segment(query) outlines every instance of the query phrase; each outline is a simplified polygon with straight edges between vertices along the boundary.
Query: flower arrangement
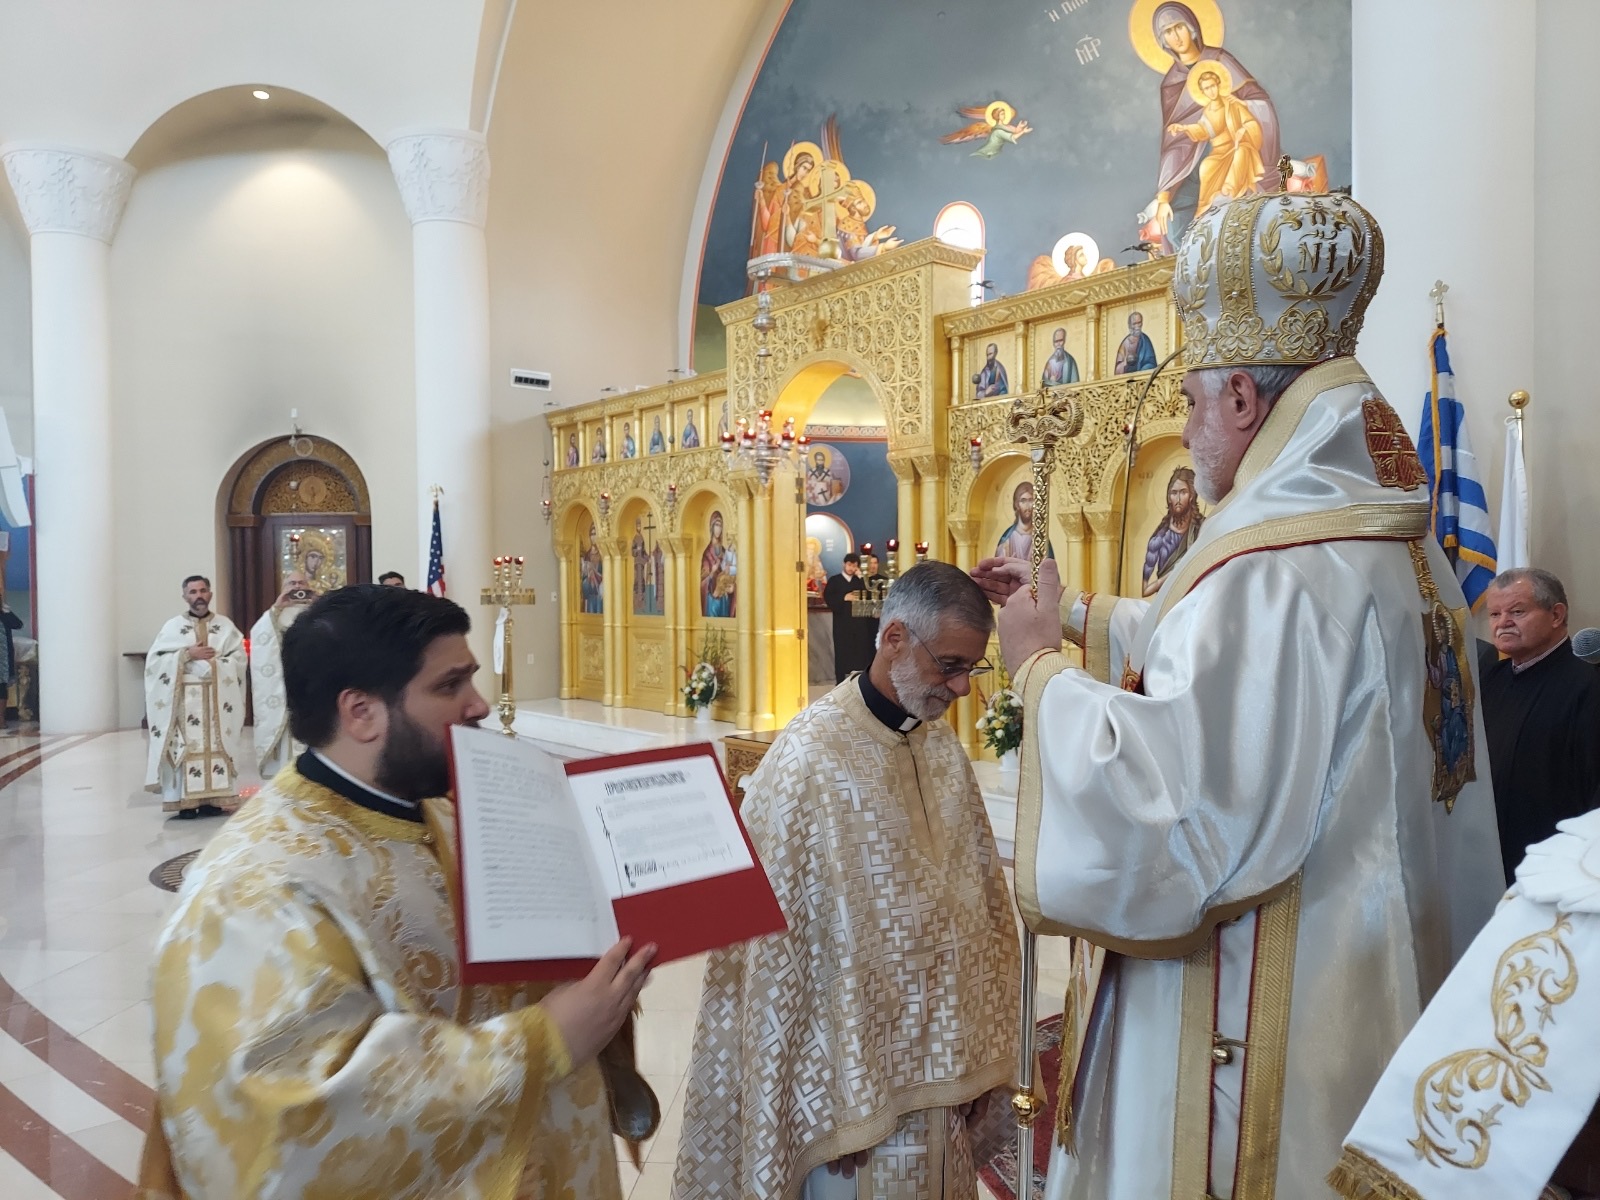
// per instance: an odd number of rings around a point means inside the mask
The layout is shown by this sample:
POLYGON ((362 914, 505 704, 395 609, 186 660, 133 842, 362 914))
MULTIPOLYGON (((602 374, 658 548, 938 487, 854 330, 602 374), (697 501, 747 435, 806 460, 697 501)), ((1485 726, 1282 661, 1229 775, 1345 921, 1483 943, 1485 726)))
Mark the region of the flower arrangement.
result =
POLYGON ((689 671, 686 684, 681 689, 688 707, 693 712, 710 706, 718 692, 717 678, 715 668, 709 663, 702 661, 689 671))
POLYGON ((702 641, 697 664, 692 668, 685 668, 686 684, 680 689, 690 710, 695 711, 709 707, 717 697, 727 697, 733 695, 731 659, 725 635, 719 630, 707 630, 702 641))
POLYGON ((1023 712, 1020 696, 1014 691, 1007 687, 996 691, 976 723, 982 744, 1003 755, 1018 748, 1022 740, 1023 712))

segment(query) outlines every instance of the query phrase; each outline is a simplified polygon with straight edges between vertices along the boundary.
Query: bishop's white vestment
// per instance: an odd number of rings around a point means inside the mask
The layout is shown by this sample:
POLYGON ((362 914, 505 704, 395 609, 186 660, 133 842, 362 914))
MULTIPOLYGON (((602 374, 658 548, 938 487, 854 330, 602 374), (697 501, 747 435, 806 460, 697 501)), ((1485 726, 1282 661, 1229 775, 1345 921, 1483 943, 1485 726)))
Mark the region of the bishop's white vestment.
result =
POLYGON ((168 620, 147 653, 145 672, 146 711, 150 737, 146 782, 147 790, 161 792, 164 812, 177 812, 214 801, 229 802, 237 796, 239 767, 245 760, 244 720, 247 659, 242 634, 228 618, 214 612, 198 618, 186 613, 168 620), (189 651, 202 646, 217 651, 210 661, 191 658, 189 651))
MULTIPOLYGON (((955 734, 941 719, 897 733, 870 710, 853 676, 797 716, 774 742, 746 789, 742 817, 789 925, 788 931, 710 954, 696 1029, 673 1193, 677 1200, 812 1200, 844 1193, 882 1200, 975 1200, 979 1136, 957 1109, 1003 1085, 1017 1068, 1020 967, 1014 914, 973 770, 955 734), (825 1164, 863 1150, 873 1154, 854 1182, 827 1175, 825 1164)), ((1008 1109, 996 1098, 984 1116, 1011 1128, 1008 1109)))
POLYGON ((1026 709, 1017 830, 1017 902, 1032 929, 1076 938, 1063 1044, 1062 1089, 1048 1191, 1051 1200, 1323 1200, 1341 1136, 1433 991, 1491 913, 1500 891, 1496 829, 1462 593, 1429 531, 1429 499, 1416 455, 1395 414, 1351 356, 1307 369, 1278 401, 1244 457, 1233 488, 1152 603, 1088 597, 1082 640, 1096 679, 1053 650, 1030 657, 1015 679, 1026 709))
POLYGON ((250 646, 250 674, 253 720, 253 740, 256 759, 262 780, 271 780, 282 768, 295 760, 305 748, 290 735, 281 657, 281 636, 307 608, 297 604, 280 608, 273 606, 262 615, 251 629, 250 646))
POLYGON ((1395 1055, 1347 1139, 1343 1158, 1331 1178, 1336 1193, 1354 1200, 1537 1200, 1600 1098, 1600 1064, 1595 1031, 1600 1028, 1600 809, 1560 823, 1554 837, 1528 848, 1509 896, 1454 969, 1395 1055))

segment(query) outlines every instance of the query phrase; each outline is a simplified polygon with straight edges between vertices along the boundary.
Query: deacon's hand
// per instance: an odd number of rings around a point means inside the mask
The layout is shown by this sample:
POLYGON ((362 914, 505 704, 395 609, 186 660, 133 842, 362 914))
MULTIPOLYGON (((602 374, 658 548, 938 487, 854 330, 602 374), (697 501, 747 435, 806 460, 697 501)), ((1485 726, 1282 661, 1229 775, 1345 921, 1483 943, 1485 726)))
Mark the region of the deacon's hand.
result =
POLYGON ((1026 560, 1013 557, 994 557, 981 560, 969 574, 995 605, 1004 605, 1017 590, 1027 585, 1030 579, 1030 563, 1026 560))
POLYGON ((196 661, 210 661, 216 657, 216 650, 208 646, 196 646, 188 649, 188 659, 196 661))
POLYGON ((649 977, 649 968, 657 952, 656 944, 651 944, 629 957, 633 939, 625 937, 611 948, 583 980, 560 986, 545 996, 540 1003, 563 1037, 574 1068, 594 1060, 620 1029, 633 1010, 639 994, 649 977))
POLYGON ((853 1178, 857 1170, 866 1166, 870 1159, 871 1151, 863 1151, 845 1156, 827 1163, 827 1170, 830 1175, 840 1175, 847 1179, 853 1178))
POLYGON ((1060 610, 1062 591, 1058 568, 1054 560, 1046 559, 1040 564, 1037 602, 1026 586, 1015 590, 996 616, 1002 658, 1008 673, 1014 678, 1022 663, 1035 653, 1045 649, 1060 649, 1062 636, 1060 610))

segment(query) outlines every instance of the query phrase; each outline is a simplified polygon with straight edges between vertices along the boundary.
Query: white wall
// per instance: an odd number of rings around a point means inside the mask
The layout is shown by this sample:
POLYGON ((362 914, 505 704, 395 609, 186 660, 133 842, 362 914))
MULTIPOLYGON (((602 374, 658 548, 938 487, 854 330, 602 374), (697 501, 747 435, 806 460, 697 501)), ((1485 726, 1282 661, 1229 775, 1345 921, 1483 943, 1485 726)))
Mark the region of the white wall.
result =
POLYGON ((23 455, 32 455, 32 403, 30 276, 28 236, 9 189, 0 189, 0 291, 0 409, 4 412, 16 449, 23 455))
MULTIPOLYGON (((303 428, 340 444, 362 466, 372 497, 374 569, 416 573, 411 261, 411 231, 385 156, 369 139, 347 124, 299 123, 234 132, 226 146, 152 168, 138 177, 111 255, 111 299, 119 650, 144 650, 161 622, 176 611, 179 582, 187 573, 207 573, 221 586, 215 503, 222 480, 237 459, 265 438, 288 433, 290 408, 298 408, 303 428)), ((135 668, 122 667, 121 720, 137 724, 141 707, 135 668)))

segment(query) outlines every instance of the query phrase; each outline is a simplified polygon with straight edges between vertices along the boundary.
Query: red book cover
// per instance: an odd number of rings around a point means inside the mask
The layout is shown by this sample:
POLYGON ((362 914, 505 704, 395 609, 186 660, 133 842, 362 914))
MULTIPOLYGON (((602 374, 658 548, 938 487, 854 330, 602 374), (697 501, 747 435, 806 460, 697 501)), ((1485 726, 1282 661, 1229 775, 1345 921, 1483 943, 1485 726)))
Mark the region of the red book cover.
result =
MULTIPOLYGON (((537 893, 543 879, 523 871, 508 842, 541 836, 529 827, 482 826, 477 813, 465 813, 484 777, 480 774, 462 787, 463 752, 470 760, 465 769, 484 771, 483 754, 519 756, 565 774, 571 810, 587 824, 588 837, 547 826, 546 862, 567 869, 579 854, 588 854, 599 887, 606 888, 618 935, 632 937, 635 948, 655 942, 661 964, 787 929, 787 923, 737 812, 712 746, 708 742, 558 764, 535 747, 479 730, 459 730, 452 738, 460 876, 458 934, 464 981, 471 984, 579 979, 593 967, 599 954, 552 957, 507 957, 504 939, 491 937, 474 903, 504 905, 512 898, 537 893), (691 793, 685 823, 674 830, 674 807, 687 787, 691 793), (728 869, 713 860, 684 864, 703 857, 723 837, 728 869), (714 791, 712 821, 707 825, 708 793, 714 791), (473 929, 479 930, 481 946, 473 946, 473 929), (519 876, 511 889, 504 885, 509 875, 519 876), (461 734, 480 739, 474 743, 460 742, 461 734), (662 844, 660 856, 646 848, 662 844)), ((523 935, 531 956, 542 939, 523 935)), ((531 819, 520 808, 510 820, 531 819)), ((600 953, 611 944, 608 930, 600 953)))

